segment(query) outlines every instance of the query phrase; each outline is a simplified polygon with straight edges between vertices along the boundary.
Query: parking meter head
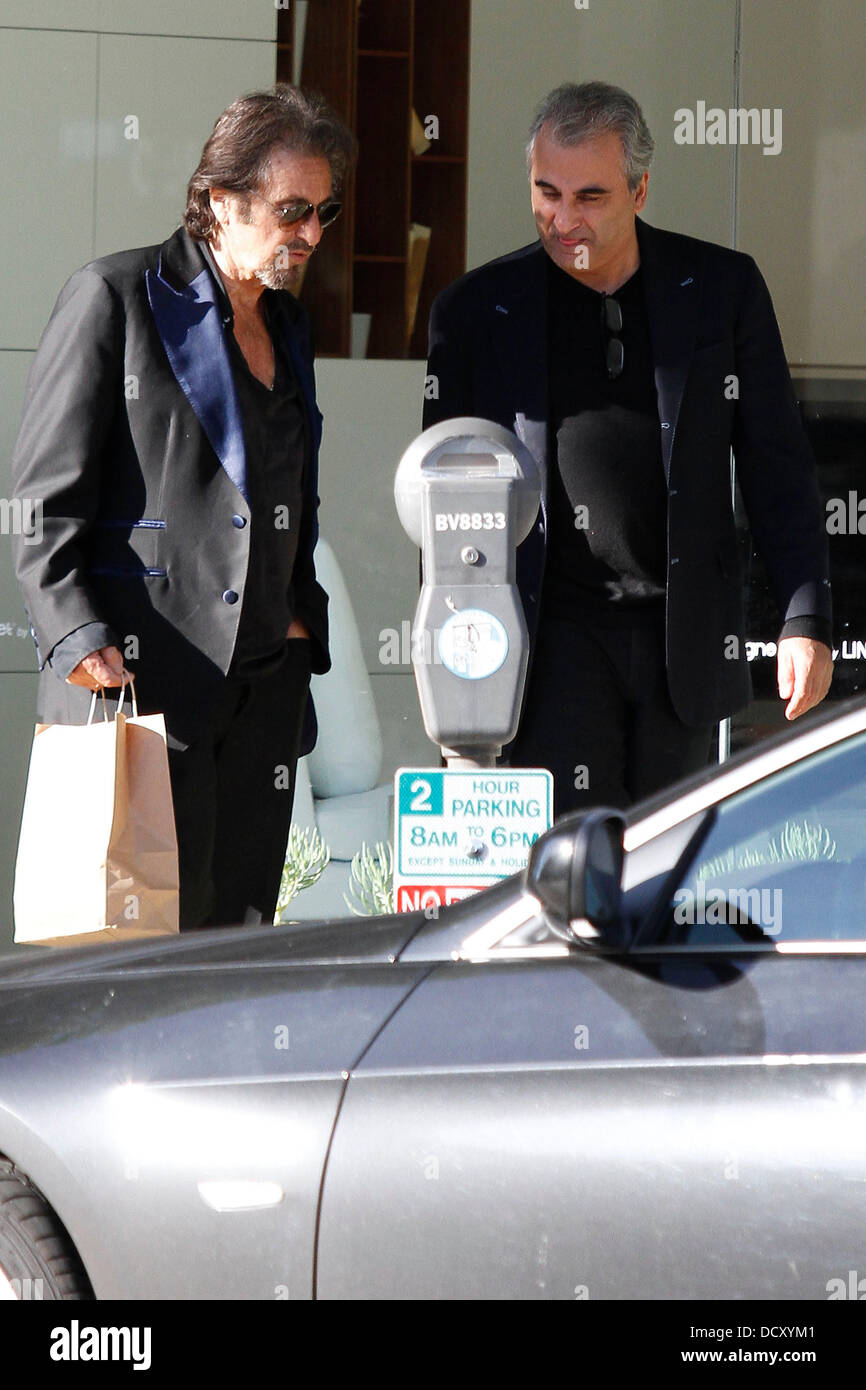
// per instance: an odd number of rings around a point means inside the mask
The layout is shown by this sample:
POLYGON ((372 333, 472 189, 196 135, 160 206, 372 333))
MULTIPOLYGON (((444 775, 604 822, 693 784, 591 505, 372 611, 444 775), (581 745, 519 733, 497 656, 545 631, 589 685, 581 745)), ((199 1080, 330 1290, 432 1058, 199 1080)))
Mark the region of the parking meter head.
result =
POLYGON ((487 766, 516 732, 528 658, 528 632, 516 578, 516 551, 536 520, 540 496, 539 474, 531 453, 513 433, 490 421, 467 417, 442 422, 425 431, 406 449, 396 473, 395 494, 397 510, 407 535, 421 548, 423 583, 413 625, 411 655, 425 730, 448 758, 487 766))
POLYGON ((419 547, 423 546, 423 495, 428 484, 441 484, 443 490, 471 482, 507 485, 507 493, 513 500, 513 529, 517 545, 526 538, 537 515, 540 498, 540 476, 534 457, 515 434, 494 422, 475 417, 460 417, 438 423, 417 436, 402 455, 395 478, 395 499, 399 518, 407 534, 419 547))

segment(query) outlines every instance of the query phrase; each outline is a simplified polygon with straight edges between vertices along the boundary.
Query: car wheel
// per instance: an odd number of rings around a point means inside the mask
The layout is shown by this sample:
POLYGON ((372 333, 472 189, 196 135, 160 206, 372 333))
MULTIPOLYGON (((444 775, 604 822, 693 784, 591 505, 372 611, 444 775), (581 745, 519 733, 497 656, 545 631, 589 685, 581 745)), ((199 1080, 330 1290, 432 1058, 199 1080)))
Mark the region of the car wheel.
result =
POLYGON ((67 1232, 49 1205, 24 1174, 8 1161, 0 1159, 0 1300, 73 1300, 92 1299, 94 1295, 84 1269, 67 1232))

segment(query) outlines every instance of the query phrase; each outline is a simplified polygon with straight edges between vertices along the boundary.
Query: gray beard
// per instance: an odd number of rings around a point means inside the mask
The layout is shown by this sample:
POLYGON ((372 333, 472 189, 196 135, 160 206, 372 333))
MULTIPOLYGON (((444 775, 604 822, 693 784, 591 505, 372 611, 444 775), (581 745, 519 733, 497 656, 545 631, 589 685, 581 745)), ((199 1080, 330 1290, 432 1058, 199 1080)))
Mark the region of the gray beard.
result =
POLYGON ((304 267, 304 263, 294 266, 279 266, 272 262, 256 270, 256 276, 265 287, 274 290, 284 290, 293 291, 297 286, 301 278, 300 273, 304 267))

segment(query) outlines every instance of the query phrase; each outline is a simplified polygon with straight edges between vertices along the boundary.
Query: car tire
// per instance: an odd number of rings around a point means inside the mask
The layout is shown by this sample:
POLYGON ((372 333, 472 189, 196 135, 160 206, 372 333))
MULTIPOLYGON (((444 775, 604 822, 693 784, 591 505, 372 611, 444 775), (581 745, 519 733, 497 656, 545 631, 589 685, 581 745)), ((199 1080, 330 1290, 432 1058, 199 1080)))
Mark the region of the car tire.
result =
POLYGON ((67 1232, 49 1205, 24 1174, 7 1160, 0 1160, 0 1299, 43 1300, 77 1300, 92 1299, 94 1295, 81 1262, 67 1232))

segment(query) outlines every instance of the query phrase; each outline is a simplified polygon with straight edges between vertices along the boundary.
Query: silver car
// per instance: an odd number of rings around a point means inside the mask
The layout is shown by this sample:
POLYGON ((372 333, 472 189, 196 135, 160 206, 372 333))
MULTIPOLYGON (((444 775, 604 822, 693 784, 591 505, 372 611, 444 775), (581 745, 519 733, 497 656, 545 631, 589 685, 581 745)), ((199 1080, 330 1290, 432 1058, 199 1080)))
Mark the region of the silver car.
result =
POLYGON ((835 1299, 864 1262, 866 1190, 866 702, 823 716, 622 816, 603 809, 563 819, 535 844, 527 871, 432 917, 421 913, 340 923, 205 931, 143 944, 61 950, 22 948, 0 963, 0 1285, 6 1297, 130 1299, 835 1299))

